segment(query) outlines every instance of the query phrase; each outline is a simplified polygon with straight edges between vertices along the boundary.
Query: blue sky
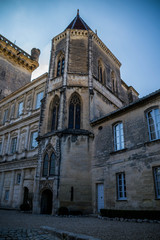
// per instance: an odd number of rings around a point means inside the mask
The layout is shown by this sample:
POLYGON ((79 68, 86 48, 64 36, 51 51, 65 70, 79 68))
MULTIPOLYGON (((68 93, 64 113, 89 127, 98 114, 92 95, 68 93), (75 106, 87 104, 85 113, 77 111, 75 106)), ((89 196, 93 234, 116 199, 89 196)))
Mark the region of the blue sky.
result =
POLYGON ((76 15, 78 8, 80 11, 80 15, 93 31, 97 30, 99 37, 118 59, 122 63, 121 70, 121 77, 129 86, 131 85, 139 92, 141 97, 150 93, 160 88, 160 79, 159 75, 160 65, 160 0, 96 0, 56 0, 0 0, 0 33, 4 36, 24 50, 29 53, 33 47, 41 49, 40 62, 40 67, 32 74, 34 78, 47 71, 49 64, 51 39, 63 31, 76 15))

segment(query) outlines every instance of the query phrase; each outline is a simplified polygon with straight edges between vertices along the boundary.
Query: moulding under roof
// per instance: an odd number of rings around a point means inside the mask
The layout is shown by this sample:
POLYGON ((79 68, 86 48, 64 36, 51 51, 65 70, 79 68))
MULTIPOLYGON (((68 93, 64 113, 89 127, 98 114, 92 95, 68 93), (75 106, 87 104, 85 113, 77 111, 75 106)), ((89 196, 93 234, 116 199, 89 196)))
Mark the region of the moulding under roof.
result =
POLYGON ((6 38, 4 36, 0 35, 0 57, 1 55, 14 64, 16 64, 15 63, 24 68, 30 72, 33 72, 39 65, 39 63, 38 62, 33 60, 31 56, 23 50, 14 44, 6 38))
POLYGON ((72 29, 66 29, 66 30, 53 38, 52 41, 58 42, 64 38, 66 37, 67 33, 67 31, 69 31, 71 36, 78 36, 85 37, 89 36, 90 33, 93 38, 98 44, 111 58, 118 66, 119 67, 121 67, 121 63, 120 62, 114 55, 101 40, 92 30, 86 31, 88 30, 72 29))

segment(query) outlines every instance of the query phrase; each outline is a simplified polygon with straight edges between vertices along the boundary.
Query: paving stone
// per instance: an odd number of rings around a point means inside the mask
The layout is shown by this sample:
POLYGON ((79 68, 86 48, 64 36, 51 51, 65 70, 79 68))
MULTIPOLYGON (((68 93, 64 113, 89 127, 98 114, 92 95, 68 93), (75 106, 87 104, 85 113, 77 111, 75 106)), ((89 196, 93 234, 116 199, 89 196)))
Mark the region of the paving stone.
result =
MULTIPOLYGON (((0 240, 11 240, 9 239, 16 240, 27 240, 28 238, 28 231, 23 229, 19 229, 11 230, 7 229, 9 230, 1 230, 0 233, 0 240)), ((35 229, 31 231, 29 229, 29 236, 30 234, 29 238, 33 240, 54 240, 54 237, 50 234, 48 234, 45 230, 44 232, 39 230, 40 229, 35 229)))
POLYGON ((14 211, 0 210, 0 240, 42 240, 55 240, 52 234, 44 229, 42 230, 41 226, 46 226, 51 227, 57 230, 66 231, 71 232, 77 234, 82 234, 94 237, 103 240, 121 240, 125 239, 134 240, 156 240, 160 239, 160 224, 153 221, 152 223, 147 222, 137 223, 136 219, 132 219, 128 222, 122 221, 115 221, 115 219, 111 221, 107 217, 107 222, 105 218, 99 219, 95 217, 73 217, 65 218, 56 216, 32 214, 22 213, 18 211, 14 211))

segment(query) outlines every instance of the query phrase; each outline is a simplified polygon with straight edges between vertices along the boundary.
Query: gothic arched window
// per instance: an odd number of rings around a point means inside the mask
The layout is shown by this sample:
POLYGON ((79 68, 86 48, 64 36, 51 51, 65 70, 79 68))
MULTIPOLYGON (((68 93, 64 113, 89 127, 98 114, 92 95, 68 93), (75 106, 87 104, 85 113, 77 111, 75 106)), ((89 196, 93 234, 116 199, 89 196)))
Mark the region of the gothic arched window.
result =
POLYGON ((78 95, 76 94, 74 94, 71 99, 70 101, 69 108, 69 126, 67 126, 71 129, 80 129, 80 123, 81 107, 80 100, 78 95))
POLYGON ((47 176, 48 174, 48 167, 49 157, 47 153, 46 153, 44 157, 43 168, 43 176, 47 176))
POLYGON ((62 62, 61 70, 61 74, 62 76, 64 72, 64 68, 65 60, 63 57, 62 62))
POLYGON ((44 177, 51 176, 55 175, 55 170, 56 156, 54 152, 50 152, 52 153, 46 153, 44 157, 43 166, 43 170, 42 174, 44 177))
POLYGON ((55 173, 55 155, 56 154, 52 153, 50 159, 50 164, 49 175, 54 175, 55 173))
POLYGON ((48 122, 48 132, 52 131, 52 132, 58 129, 58 123, 59 107, 59 97, 56 95, 52 100, 49 106, 49 108, 48 115, 49 113, 48 122))
POLYGON ((61 61, 59 59, 57 66, 57 76, 60 76, 60 71, 61 65, 61 61))
POLYGON ((98 78, 99 82, 101 82, 102 84, 103 80, 103 75, 102 70, 102 66, 99 66, 98 71, 98 78))
POLYGON ((61 54, 58 59, 57 64, 57 77, 63 75, 64 73, 65 59, 63 55, 64 54, 61 54))
POLYGON ((115 93, 117 93, 117 84, 116 77, 114 71, 111 72, 112 88, 112 91, 115 93))
POLYGON ((105 72, 104 67, 101 61, 99 59, 98 64, 98 81, 102 83, 103 84, 105 84, 105 72))
POLYGON ((59 106, 59 97, 57 96, 56 95, 53 101, 52 106, 50 112, 51 110, 51 131, 53 131, 57 130, 58 126, 58 120, 59 106))

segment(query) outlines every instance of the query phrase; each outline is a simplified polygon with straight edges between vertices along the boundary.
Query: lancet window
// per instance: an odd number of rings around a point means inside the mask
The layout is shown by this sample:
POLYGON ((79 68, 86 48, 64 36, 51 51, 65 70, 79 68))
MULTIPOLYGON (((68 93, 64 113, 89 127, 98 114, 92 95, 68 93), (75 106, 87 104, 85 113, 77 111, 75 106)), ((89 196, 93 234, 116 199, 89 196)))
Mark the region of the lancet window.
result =
POLYGON ((111 73, 112 89, 113 93, 117 93, 117 83, 115 73, 113 70, 111 73))
POLYGON ((50 155, 47 153, 45 154, 43 164, 43 172, 42 174, 44 177, 51 176, 55 175, 55 164, 56 156, 54 152, 53 151, 50 155))
POLYGON ((58 59, 57 64, 57 77, 63 75, 64 73, 65 59, 63 54, 61 54, 58 59))
POLYGON ((59 98, 60 97, 56 96, 53 102, 52 113, 52 118, 51 127, 51 131, 53 131, 57 130, 58 126, 58 120, 59 106, 59 98))
POLYGON ((103 65, 101 61, 99 59, 98 64, 98 81, 102 83, 103 84, 105 84, 105 70, 103 65))
POLYGON ((71 99, 70 101, 69 108, 69 128, 72 129, 80 129, 81 112, 81 104, 80 99, 78 95, 79 94, 74 94, 71 99))

